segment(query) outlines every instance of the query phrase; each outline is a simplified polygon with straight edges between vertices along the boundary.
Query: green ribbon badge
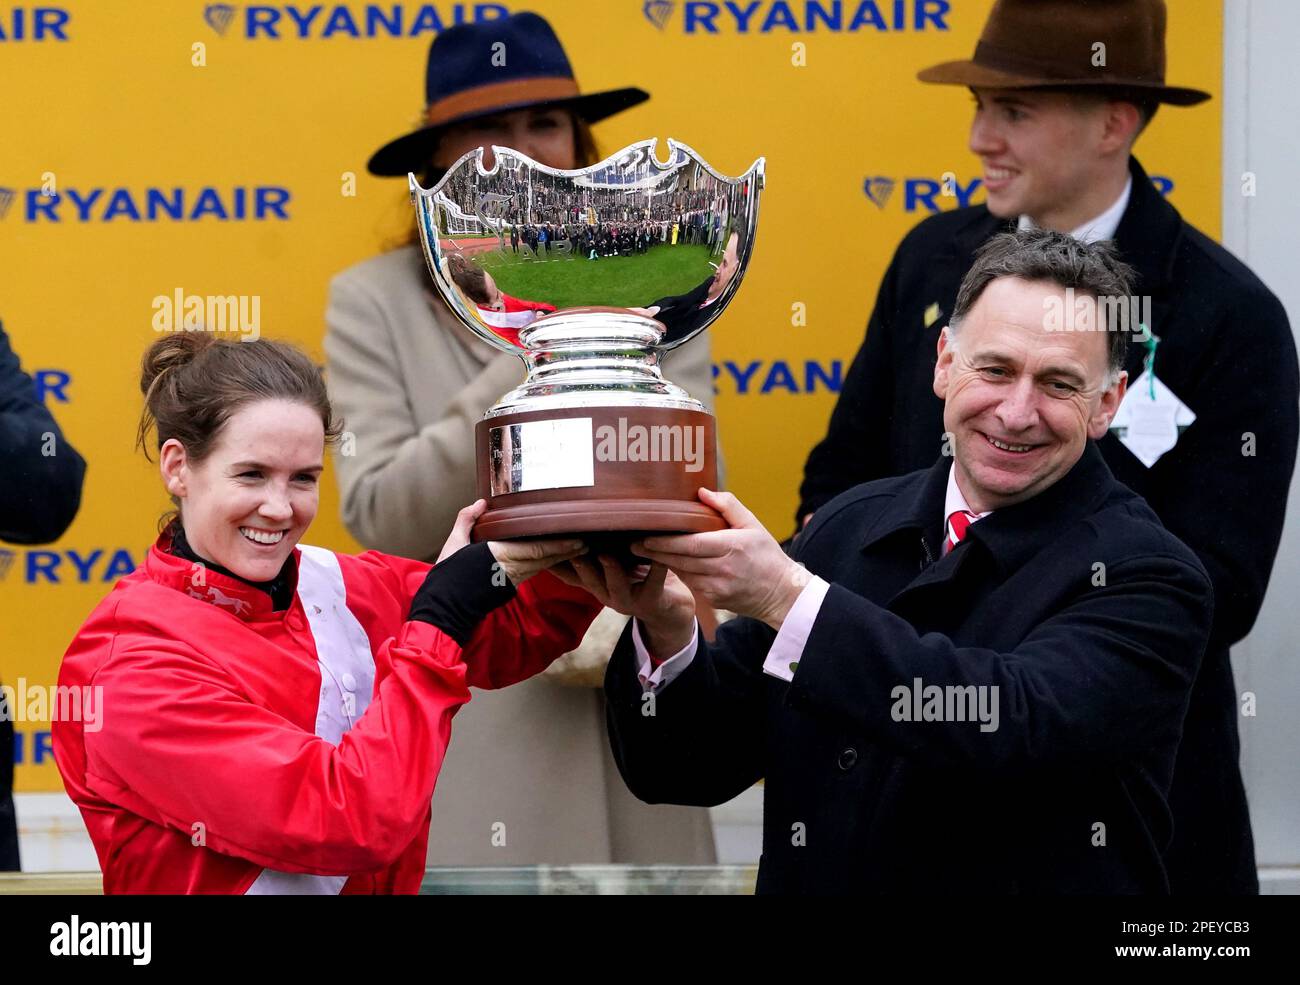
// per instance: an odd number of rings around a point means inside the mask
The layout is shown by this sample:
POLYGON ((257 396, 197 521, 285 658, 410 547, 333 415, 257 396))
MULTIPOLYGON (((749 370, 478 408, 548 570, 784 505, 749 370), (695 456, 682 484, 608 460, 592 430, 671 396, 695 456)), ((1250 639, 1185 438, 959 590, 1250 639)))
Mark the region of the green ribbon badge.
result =
POLYGON ((1144 369, 1148 376, 1149 388, 1149 395, 1152 402, 1156 399, 1154 370, 1156 355, 1156 350, 1160 340, 1144 322, 1139 324, 1142 334, 1138 337, 1138 341, 1146 346, 1147 353, 1144 359, 1144 369))

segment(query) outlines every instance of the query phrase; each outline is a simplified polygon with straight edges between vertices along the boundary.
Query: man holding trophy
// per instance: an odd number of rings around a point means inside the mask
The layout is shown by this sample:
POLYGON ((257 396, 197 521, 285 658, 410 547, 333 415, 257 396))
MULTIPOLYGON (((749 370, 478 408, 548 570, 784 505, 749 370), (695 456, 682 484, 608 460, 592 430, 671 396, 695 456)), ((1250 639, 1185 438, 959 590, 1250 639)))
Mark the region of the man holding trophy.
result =
POLYGON ((941 333, 933 385, 955 447, 929 469, 855 488, 821 508, 788 555, 734 496, 714 491, 708 466, 693 472, 671 456, 597 455, 595 435, 615 422, 664 431, 708 419, 657 371, 660 350, 678 339, 655 316, 671 306, 691 308, 679 322, 701 331, 733 296, 749 260, 763 180, 762 160, 741 178, 725 179, 676 141, 661 164, 649 140, 581 172, 553 172, 501 146, 489 171, 477 151, 456 164, 433 190, 411 183, 432 278, 466 327, 487 337, 491 329, 448 273, 459 251, 447 225, 472 218, 497 245, 477 257, 508 293, 557 307, 518 332, 528 379, 497 402, 477 428, 479 492, 489 503, 474 532, 477 539, 580 534, 593 551, 555 569, 557 576, 633 619, 613 653, 606 679, 611 740, 620 771, 632 792, 649 803, 713 806, 766 780, 760 892, 1167 893, 1168 791, 1188 697, 1205 644, 1214 602, 1203 566, 1110 471, 1097 449, 1126 393, 1127 327, 1098 299, 1130 295, 1132 271, 1110 248, 1046 230, 1023 230, 990 240, 964 280, 949 326, 941 333), (648 218, 702 192, 724 224, 721 292, 684 290, 670 303, 643 306, 645 285, 662 273, 626 257, 625 279, 588 282, 563 256, 514 261, 509 228, 533 220, 533 200, 648 218), (1096 302, 1096 331, 1055 332, 1042 313, 1069 296, 1096 302), (695 595, 740 614, 708 643, 695 620, 695 595))
POLYGON ((1094 299, 1128 293, 1130 271, 1105 244, 1087 245, 1051 231, 1020 231, 992 239, 963 281, 953 316, 941 336, 933 381, 955 448, 928 469, 855 487, 820 508, 794 544, 792 559, 732 495, 701 491, 701 500, 722 513, 730 530, 648 538, 632 548, 654 564, 638 585, 612 559, 575 558, 565 579, 636 618, 613 655, 606 682, 616 759, 632 791, 646 801, 714 805, 765 779, 764 833, 757 891, 788 893, 1167 893, 1168 791, 1185 708, 1208 633, 1213 597, 1204 567, 1110 471, 1095 446, 1125 394, 1127 334, 1114 325, 1090 332, 1056 333, 1044 325, 1045 301, 1073 294, 1094 299), (707 643, 694 627, 688 588, 740 614, 707 643))

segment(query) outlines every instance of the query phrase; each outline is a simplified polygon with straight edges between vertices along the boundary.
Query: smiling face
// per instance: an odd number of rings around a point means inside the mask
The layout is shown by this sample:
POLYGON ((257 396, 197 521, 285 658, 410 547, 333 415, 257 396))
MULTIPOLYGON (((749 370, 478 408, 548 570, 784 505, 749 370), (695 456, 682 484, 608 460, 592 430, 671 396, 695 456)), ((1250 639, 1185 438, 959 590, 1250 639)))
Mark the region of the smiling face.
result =
POLYGON ((958 485, 975 512, 997 509, 1031 498, 1061 479, 1081 457, 1088 438, 1103 437, 1126 389, 1126 373, 1108 388, 1107 335, 1101 331, 1050 332, 1046 326, 1047 298, 1056 297, 1064 305, 1065 291, 1056 284, 1003 277, 990 282, 961 323, 955 344, 947 328, 940 336, 933 391, 944 401, 944 426, 953 439, 958 485))
POLYGON ((486 299, 483 303, 484 306, 499 309, 503 308, 504 305, 501 293, 491 275, 486 271, 484 271, 484 276, 486 295, 486 299))
POLYGON ((718 297, 735 276, 738 270, 738 234, 733 232, 729 237, 707 292, 707 300, 712 301, 718 297))
POLYGON ((204 460, 196 464, 188 460, 184 446, 174 438, 166 441, 160 451, 160 468, 167 490, 179 499, 186 538, 196 553, 246 579, 263 582, 275 577, 316 515, 318 504, 318 479, 323 468, 324 430, 319 413, 303 403, 269 398, 246 404, 230 417, 204 460))
POLYGON ((1132 103, 1088 97, 1077 93, 1047 90, 974 88, 975 108, 968 148, 981 159, 988 210, 998 218, 1031 217, 1040 227, 1067 232, 1101 214, 1118 198, 1127 177, 1128 153, 1140 123, 1140 114, 1132 103))

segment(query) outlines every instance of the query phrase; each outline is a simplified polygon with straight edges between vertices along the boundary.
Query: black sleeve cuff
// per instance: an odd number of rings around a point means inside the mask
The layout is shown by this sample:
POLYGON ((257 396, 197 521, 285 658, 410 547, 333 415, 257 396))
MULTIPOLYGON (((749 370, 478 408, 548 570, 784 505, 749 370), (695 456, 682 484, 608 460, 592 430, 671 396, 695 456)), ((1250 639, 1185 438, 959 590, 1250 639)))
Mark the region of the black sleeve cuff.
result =
POLYGON ((487 541, 465 547, 436 565, 429 573, 413 600, 409 618, 430 624, 441 630, 464 647, 484 617, 492 611, 515 597, 516 589, 492 555, 487 541))

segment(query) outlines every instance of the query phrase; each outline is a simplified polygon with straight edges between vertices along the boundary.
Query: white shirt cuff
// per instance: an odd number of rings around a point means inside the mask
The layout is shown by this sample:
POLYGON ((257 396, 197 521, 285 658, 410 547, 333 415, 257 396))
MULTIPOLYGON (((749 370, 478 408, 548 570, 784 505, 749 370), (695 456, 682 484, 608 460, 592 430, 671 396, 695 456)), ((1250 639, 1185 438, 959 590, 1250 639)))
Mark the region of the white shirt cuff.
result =
POLYGON ((828 582, 814 575, 792 606, 770 648, 762 668, 765 673, 788 682, 792 680, 803 651, 829 587, 828 582))
POLYGON ((649 652, 641 636, 639 620, 634 619, 632 634, 634 648, 638 663, 638 677, 644 692, 656 691, 670 683, 691 664, 698 647, 698 622, 694 622, 690 642, 681 650, 663 662, 656 668, 652 665, 649 652))

